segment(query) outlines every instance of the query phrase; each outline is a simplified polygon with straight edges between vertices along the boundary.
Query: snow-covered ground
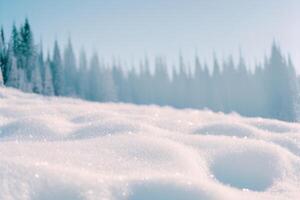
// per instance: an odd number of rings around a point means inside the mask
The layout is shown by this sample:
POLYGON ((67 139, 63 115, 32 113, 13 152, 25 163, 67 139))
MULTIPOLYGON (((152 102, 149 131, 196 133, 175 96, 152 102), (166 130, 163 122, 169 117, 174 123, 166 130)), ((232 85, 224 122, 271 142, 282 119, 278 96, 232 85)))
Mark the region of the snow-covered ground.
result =
POLYGON ((234 114, 228 115, 206 111, 186 110, 178 110, 166 107, 162 108, 155 106, 137 106, 125 104, 100 104, 65 98, 50 98, 24 93, 10 89, 0 88, 0 199, 31 199, 35 200, 44 199, 67 200, 90 199, 166 200, 253 199, 300 199, 300 124, 295 124, 257 118, 244 118, 234 114))

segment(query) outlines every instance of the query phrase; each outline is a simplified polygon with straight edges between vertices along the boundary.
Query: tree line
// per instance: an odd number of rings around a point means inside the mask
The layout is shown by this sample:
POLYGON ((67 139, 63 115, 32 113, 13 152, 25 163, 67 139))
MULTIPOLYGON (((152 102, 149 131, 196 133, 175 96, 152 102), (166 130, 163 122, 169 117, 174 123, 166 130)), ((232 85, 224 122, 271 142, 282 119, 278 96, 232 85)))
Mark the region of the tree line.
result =
POLYGON ((179 62, 170 72, 166 60, 162 57, 156 57, 153 65, 149 65, 149 61, 146 57, 137 68, 127 69, 118 62, 113 62, 109 66, 100 61, 96 53, 89 60, 84 51, 80 52, 79 59, 76 58, 70 39, 62 53, 56 40, 54 44, 53 51, 44 55, 43 48, 35 43, 32 31, 28 19, 19 28, 14 24, 9 38, 7 40, 2 27, 0 34, 0 66, 4 85, 25 91, 50 96, 71 96, 93 101, 106 102, 125 102, 139 104, 148 104, 167 105, 179 108, 187 108, 208 109, 227 113, 236 112, 246 116, 258 116, 278 119, 288 121, 297 121, 298 93, 298 85, 295 69, 290 58, 286 58, 282 53, 279 46, 273 43, 270 56, 265 58, 264 63, 256 66, 254 70, 249 70, 242 56, 236 64, 231 56, 226 61, 219 62, 215 56, 212 67, 200 62, 199 58, 195 55, 194 70, 187 66, 182 56, 179 56, 179 62))

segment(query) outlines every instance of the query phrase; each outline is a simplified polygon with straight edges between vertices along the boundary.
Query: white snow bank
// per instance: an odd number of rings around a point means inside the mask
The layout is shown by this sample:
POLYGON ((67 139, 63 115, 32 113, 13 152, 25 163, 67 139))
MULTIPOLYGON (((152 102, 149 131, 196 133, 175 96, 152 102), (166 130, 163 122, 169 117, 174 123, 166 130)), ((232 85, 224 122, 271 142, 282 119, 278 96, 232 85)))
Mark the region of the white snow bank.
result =
POLYGON ((300 193, 300 125, 261 118, 244 118, 234 114, 230 115, 216 114, 208 111, 178 110, 166 107, 162 108, 154 106, 137 106, 125 104, 102 104, 64 98, 49 98, 30 94, 26 94, 10 89, 0 88, 0 199, 21 199, 46 200, 50 199, 75 200, 92 199, 150 200, 241 199, 299 199, 300 193))

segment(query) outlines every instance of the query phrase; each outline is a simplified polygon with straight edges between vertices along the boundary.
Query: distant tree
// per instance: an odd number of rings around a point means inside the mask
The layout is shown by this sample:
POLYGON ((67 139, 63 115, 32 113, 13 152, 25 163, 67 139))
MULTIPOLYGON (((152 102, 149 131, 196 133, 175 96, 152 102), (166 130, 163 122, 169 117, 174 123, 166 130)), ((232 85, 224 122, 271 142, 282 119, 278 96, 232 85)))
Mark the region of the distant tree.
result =
POLYGON ((203 106, 202 96, 201 83, 201 77, 203 72, 202 71, 202 67, 198 56, 196 55, 194 59, 194 72, 192 76, 190 77, 191 87, 190 89, 192 93, 192 98, 191 96, 190 103, 191 107, 196 108, 200 108, 202 104, 203 106))
POLYGON ((94 54, 91 59, 90 63, 90 67, 88 76, 89 82, 88 94, 87 96, 88 100, 95 101, 101 101, 102 99, 101 92, 101 76, 100 65, 98 55, 94 53, 94 54))
POLYGON ((2 84, 5 84, 7 80, 8 66, 8 49, 6 43, 4 34, 4 30, 2 26, 0 32, 0 70, 1 68, 0 72, 2 77, 2 84))
POLYGON ((140 61, 140 65, 139 84, 138 83, 139 90, 139 98, 141 103, 144 104, 148 104, 153 103, 155 96, 154 97, 155 91, 155 87, 154 89, 153 84, 155 77, 151 74, 150 69, 149 59, 146 56, 145 59, 142 61, 140 61))
POLYGON ((202 79, 203 96, 204 102, 202 106, 202 107, 207 108, 209 108, 210 103, 212 100, 212 78, 211 78, 209 70, 207 65, 205 62, 204 67, 202 79))
POLYGON ((82 99, 87 98, 88 84, 88 69, 87 65, 88 65, 85 51, 83 50, 81 50, 79 58, 79 64, 78 79, 78 89, 79 97, 84 98, 82 99))
POLYGON ((227 113, 236 110, 236 104, 237 104, 236 100, 235 95, 237 91, 238 85, 235 85, 237 77, 237 75, 235 67, 232 56, 230 56, 227 61, 224 62, 223 67, 223 71, 221 75, 221 82, 222 82, 220 86, 221 90, 219 91, 222 97, 223 102, 221 103, 223 104, 222 108, 221 108, 223 112, 227 113))
POLYGON ((42 94, 43 90, 41 74, 39 64, 38 66, 39 62, 37 58, 36 61, 36 65, 34 65, 34 68, 32 74, 32 82, 31 80, 32 84, 32 92, 39 94, 42 94))
POLYGON ((2 69, 0 65, 0 87, 4 85, 2 73, 2 69))
POLYGON ((50 59, 47 59, 46 63, 45 64, 45 73, 44 77, 45 76, 43 84, 43 94, 47 96, 51 96, 54 95, 53 81, 52 76, 51 69, 50 65, 51 67, 50 59))
POLYGON ((19 52, 21 57, 19 58, 21 62, 20 64, 21 66, 20 67, 25 70, 28 81, 31 82, 32 80, 32 74, 35 67, 36 57, 36 53, 34 45, 33 33, 32 33, 30 25, 28 20, 26 17, 24 25, 21 27, 20 32, 20 39, 19 52))
POLYGON ((251 116, 255 116, 268 117, 267 111, 268 105, 268 101, 266 88, 265 81, 266 83, 266 78, 265 67, 263 66, 266 66, 268 62, 266 57, 264 64, 257 64, 255 68, 254 73, 249 76, 249 83, 248 92, 246 97, 247 97, 250 103, 246 104, 247 110, 247 111, 246 115, 251 116))
POLYGON ((102 74, 101 83, 100 87, 101 85, 101 89, 102 87, 101 94, 102 98, 101 96, 102 101, 107 102, 116 102, 118 99, 117 95, 117 91, 115 83, 113 78, 112 71, 109 69, 103 69, 101 73, 99 74, 102 74))
POLYGON ((77 73, 76 60, 71 41, 69 38, 67 46, 65 49, 64 54, 64 68, 63 66, 64 72, 64 95, 71 96, 76 96, 77 93, 78 95, 78 82, 76 79, 77 73))
POLYGON ((14 56, 15 56, 18 60, 21 54, 21 41, 19 31, 18 32, 17 28, 15 24, 13 24, 12 32, 11 34, 10 47, 12 50, 14 56))
POLYGON ((294 105, 294 87, 295 82, 290 80, 295 76, 293 71, 290 70, 278 46, 274 43, 272 47, 271 56, 268 63, 265 68, 266 77, 265 82, 266 89, 268 101, 267 113, 268 117, 275 118, 282 120, 289 121, 293 121, 296 119, 294 105))
MULTIPOLYGON (((42 43, 40 43, 40 47, 38 52, 37 53, 37 68, 38 66, 41 74, 41 80, 43 84, 45 80, 45 65, 44 56, 42 43)), ((49 58, 50 57, 46 58, 49 59, 49 58)))
POLYGON ((154 79, 152 85, 154 91, 153 91, 155 95, 154 98, 156 100, 155 104, 156 103, 160 105, 165 105, 168 103, 169 95, 169 79, 165 60, 161 57, 157 57, 155 61, 155 74, 154 79))
POLYGON ((211 79, 212 88, 211 95, 211 101, 208 106, 211 109, 214 111, 223 111, 223 108, 224 100, 221 92, 223 88, 220 65, 219 64, 216 57, 214 55, 213 70, 213 71, 211 79))
POLYGON ((299 107, 300 109, 300 95, 299 86, 295 69, 294 65, 290 56, 288 56, 287 66, 288 68, 288 83, 289 87, 288 88, 288 92, 290 95, 290 102, 291 100, 293 105, 289 108, 291 108, 294 110, 289 112, 293 115, 292 119, 293 121, 297 121, 299 119, 298 117, 299 111, 300 113, 299 107))
POLYGON ((116 60, 117 59, 113 58, 112 63, 112 67, 111 71, 113 80, 114 80, 116 90, 117 98, 118 96, 118 101, 123 101, 124 103, 124 98, 122 92, 126 92, 122 89, 123 75, 122 71, 119 66, 119 65, 116 60))
POLYGON ((18 88, 19 86, 19 74, 17 66, 17 60, 13 55, 11 58, 11 64, 9 73, 6 85, 9 87, 18 88))
POLYGON ((53 56, 51 66, 51 70, 53 81, 54 92, 56 96, 61 96, 64 94, 63 91, 64 82, 63 77, 64 77, 63 73, 63 69, 61 56, 59 48, 57 41, 55 41, 54 45, 53 56))
POLYGON ((27 78, 27 74, 25 70, 21 68, 20 67, 17 71, 18 75, 18 89, 22 90, 22 91, 30 93, 30 92, 34 92, 32 90, 32 84, 27 78))
POLYGON ((138 93, 138 76, 136 70, 136 69, 132 68, 128 73, 126 80, 127 89, 128 95, 126 95, 128 98, 128 102, 134 103, 136 104, 140 104, 140 97, 138 93))
POLYGON ((171 87, 172 89, 173 103, 174 101, 173 105, 178 108, 182 108, 186 107, 185 102, 187 98, 190 98, 185 94, 186 90, 187 86, 186 87, 188 77, 186 72, 186 68, 183 57, 180 53, 179 56, 178 68, 177 72, 175 68, 174 68, 172 81, 172 85, 171 87))
POLYGON ((230 87, 235 88, 235 92, 233 98, 234 100, 235 98, 235 111, 239 112, 240 113, 246 115, 251 111, 248 110, 250 106, 246 106, 251 104, 251 100, 250 100, 253 95, 249 95, 250 92, 252 88, 251 87, 250 80, 251 74, 249 74, 245 61, 241 54, 240 55, 236 74, 236 78, 233 85, 230 87))
POLYGON ((205 63, 203 67, 201 64, 198 56, 196 56, 195 59, 195 69, 194 76, 192 86, 192 93, 193 91, 192 100, 193 98, 192 107, 202 109, 208 106, 209 99, 210 95, 209 93, 210 89, 210 77, 207 65, 205 63))

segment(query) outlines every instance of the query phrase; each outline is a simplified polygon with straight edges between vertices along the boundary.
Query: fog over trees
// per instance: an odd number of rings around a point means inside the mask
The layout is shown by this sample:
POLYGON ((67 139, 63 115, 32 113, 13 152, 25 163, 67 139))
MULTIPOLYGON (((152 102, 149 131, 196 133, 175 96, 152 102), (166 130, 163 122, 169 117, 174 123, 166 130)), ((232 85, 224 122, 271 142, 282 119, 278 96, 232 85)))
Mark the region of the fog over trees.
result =
POLYGON ((13 25, 10 37, 6 37, 2 27, 0 35, 0 84, 20 89, 25 92, 31 92, 51 96, 65 96, 76 97, 92 101, 107 102, 125 102, 139 104, 148 104, 167 105, 180 108, 210 109, 214 111, 231 112, 237 112, 246 116, 258 116, 289 121, 297 121, 297 115, 299 95, 297 78, 291 58, 283 56, 279 46, 274 43, 271 48, 271 54, 260 65, 256 66, 254 70, 250 71, 242 56, 236 64, 231 56, 224 61, 220 61, 215 57, 213 61, 213 66, 209 66, 205 63, 201 63, 198 56, 195 56, 194 65, 194 71, 185 63, 183 57, 179 56, 177 67, 172 67, 172 73, 168 72, 169 67, 164 57, 157 57, 154 62, 154 73, 151 69, 148 58, 143 59, 137 69, 125 70, 121 63, 114 60, 110 66, 100 61, 96 53, 89 60, 82 49, 77 59, 70 39, 65 49, 61 50, 59 44, 55 41, 53 51, 45 55, 41 46, 35 43, 32 31, 27 18, 20 28, 13 25))

